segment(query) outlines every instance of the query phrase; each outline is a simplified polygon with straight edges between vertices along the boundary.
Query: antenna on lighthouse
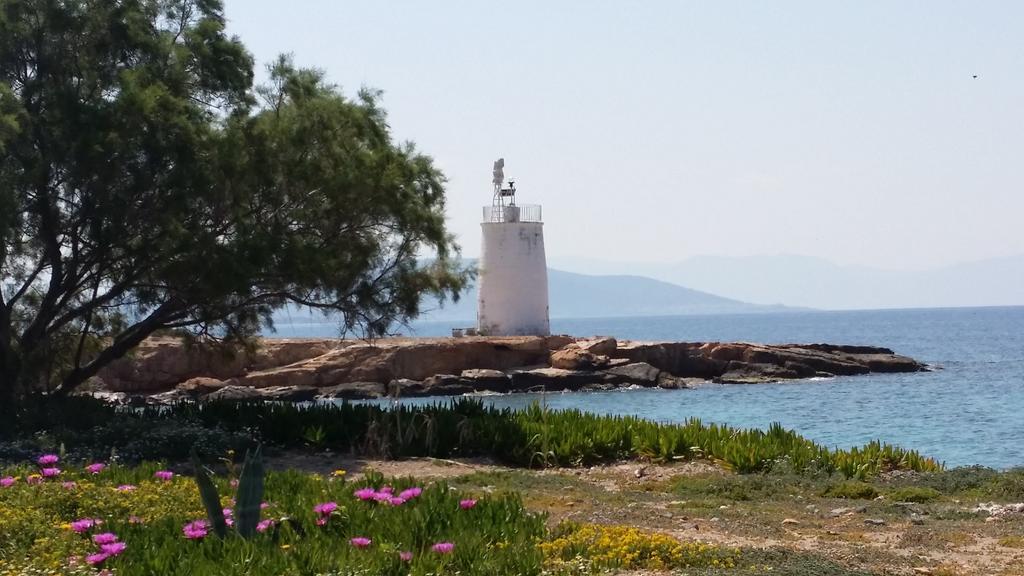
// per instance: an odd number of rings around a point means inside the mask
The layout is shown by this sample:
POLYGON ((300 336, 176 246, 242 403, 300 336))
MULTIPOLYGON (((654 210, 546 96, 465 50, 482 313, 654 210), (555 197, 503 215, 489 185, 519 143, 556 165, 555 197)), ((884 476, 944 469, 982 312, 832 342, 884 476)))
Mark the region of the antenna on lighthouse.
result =
POLYGON ((500 158, 494 162, 493 169, 493 183, 496 191, 500 189, 504 181, 504 174, 503 170, 504 166, 504 158, 500 158))
MULTIPOLYGON (((509 206, 515 206, 515 183, 511 179, 507 188, 503 186, 505 180, 504 171, 504 159, 500 158, 494 162, 492 174, 493 174, 492 182, 494 186, 494 192, 492 205, 496 207, 505 207, 505 198, 509 198, 509 206)), ((501 213, 500 209, 496 212, 501 213)))

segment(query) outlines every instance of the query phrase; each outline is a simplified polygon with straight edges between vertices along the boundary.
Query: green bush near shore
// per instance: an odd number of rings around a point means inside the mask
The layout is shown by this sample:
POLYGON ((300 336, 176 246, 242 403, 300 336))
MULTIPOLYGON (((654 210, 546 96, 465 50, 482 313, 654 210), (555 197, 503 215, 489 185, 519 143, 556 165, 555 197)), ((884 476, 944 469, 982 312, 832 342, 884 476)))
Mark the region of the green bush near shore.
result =
POLYGON ((943 496, 939 491, 928 487, 917 487, 911 486, 909 487, 903 487, 894 489, 885 494, 886 499, 896 502, 904 502, 923 503, 933 501, 943 496))
POLYGON ((487 456, 510 465, 526 467, 583 466, 631 458, 664 461, 704 458, 716 460, 737 473, 761 472, 780 467, 799 473, 834 474, 861 479, 896 470, 931 472, 942 470, 941 464, 914 451, 876 442, 848 450, 830 450, 776 424, 766 431, 736 428, 690 420, 683 424, 658 423, 631 416, 601 416, 574 410, 550 411, 536 405, 520 411, 487 407, 477 400, 461 399, 426 406, 350 404, 294 404, 251 402, 237 403, 221 402, 140 408, 113 407, 84 398, 42 401, 20 407, 11 418, 3 418, 3 434, 10 442, 0 450, 0 458, 17 459, 31 452, 63 445, 71 452, 90 457, 105 457, 113 447, 124 460, 187 459, 189 449, 196 444, 202 453, 220 454, 229 449, 241 450, 257 442, 283 448, 306 448, 382 458, 487 456))
POLYGON ((877 489, 870 484, 858 481, 850 481, 828 486, 822 493, 822 496, 835 498, 850 499, 874 499, 878 494, 877 489))

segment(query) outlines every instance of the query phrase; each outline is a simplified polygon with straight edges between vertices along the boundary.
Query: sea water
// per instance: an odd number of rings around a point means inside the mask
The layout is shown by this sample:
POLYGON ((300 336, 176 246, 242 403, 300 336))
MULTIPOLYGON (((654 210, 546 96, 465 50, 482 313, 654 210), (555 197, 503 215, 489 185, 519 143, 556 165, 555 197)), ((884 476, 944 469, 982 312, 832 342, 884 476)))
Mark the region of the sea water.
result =
MULTIPOLYGON (((578 336, 609 335, 622 339, 690 341, 743 341, 765 343, 830 343, 886 346, 932 366, 931 372, 843 377, 750 385, 705 385, 692 390, 651 389, 548 394, 542 399, 552 408, 577 408, 595 413, 636 415, 658 421, 678 422, 693 418, 740 427, 765 428, 775 421, 829 447, 849 447, 877 439, 918 450, 951 466, 979 464, 999 468, 1024 466, 1024 307, 828 312, 793 312, 762 314, 582 319, 552 319, 552 332, 578 336)), ((279 323, 277 336, 329 336, 336 333, 336 325, 330 323, 293 325, 279 323)), ((482 397, 494 406, 519 408, 541 399, 536 393, 482 397)), ((450 334, 451 324, 416 324, 405 333, 426 336, 450 334)), ((402 400, 417 403, 439 401, 427 398, 402 400)))

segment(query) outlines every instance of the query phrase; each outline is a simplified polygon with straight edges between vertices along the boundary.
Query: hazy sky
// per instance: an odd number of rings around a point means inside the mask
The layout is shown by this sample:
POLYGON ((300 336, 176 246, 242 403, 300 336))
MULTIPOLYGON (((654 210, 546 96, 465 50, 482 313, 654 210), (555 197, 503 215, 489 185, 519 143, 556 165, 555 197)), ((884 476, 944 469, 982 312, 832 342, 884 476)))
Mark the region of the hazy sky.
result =
POLYGON ((516 178, 521 203, 543 204, 548 256, 587 256, 610 260, 670 261, 697 255, 799 254, 821 256, 839 263, 899 268, 920 268, 1024 252, 1024 2, 863 1, 851 2, 630 2, 566 1, 466 2, 292 0, 227 0, 229 31, 241 37, 262 65, 279 53, 292 52, 300 65, 318 67, 351 95, 363 85, 382 89, 395 137, 415 141, 448 174, 449 222, 468 256, 478 255, 480 207, 490 203, 490 164, 499 156, 506 158, 506 174, 516 178))

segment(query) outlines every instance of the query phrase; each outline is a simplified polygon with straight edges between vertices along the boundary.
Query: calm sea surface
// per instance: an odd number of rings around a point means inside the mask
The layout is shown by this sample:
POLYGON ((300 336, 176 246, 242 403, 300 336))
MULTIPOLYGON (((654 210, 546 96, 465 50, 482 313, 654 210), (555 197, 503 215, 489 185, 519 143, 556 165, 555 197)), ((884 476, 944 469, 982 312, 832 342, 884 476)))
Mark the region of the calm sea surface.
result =
MULTIPOLYGON (((1000 468, 1024 465, 1024 307, 830 312, 807 312, 767 314, 552 320, 552 332, 576 335, 610 335, 624 339, 700 341, 748 341, 766 343, 831 343, 881 345, 935 366, 936 370, 928 373, 862 376, 756 385, 707 385, 690 391, 634 390, 630 391, 547 394, 546 403, 555 408, 577 408, 597 413, 632 414, 659 421, 681 421, 691 417, 743 427, 764 428, 776 421, 828 446, 849 447, 877 439, 920 450, 953 466, 979 464, 1000 468)), ((280 322, 276 336, 331 336, 337 332, 334 324, 292 324, 280 322)), ((538 394, 487 396, 484 400, 498 406, 523 407, 540 398, 538 394)), ((417 325, 414 334, 426 336, 450 333, 451 323, 417 325)), ((437 399, 415 399, 402 402, 431 402, 437 399)))

